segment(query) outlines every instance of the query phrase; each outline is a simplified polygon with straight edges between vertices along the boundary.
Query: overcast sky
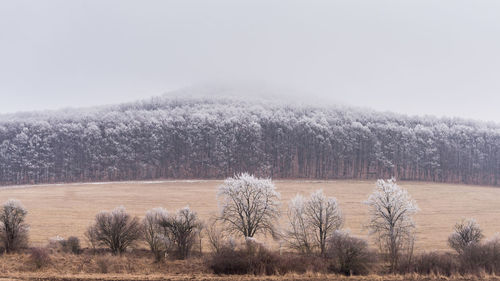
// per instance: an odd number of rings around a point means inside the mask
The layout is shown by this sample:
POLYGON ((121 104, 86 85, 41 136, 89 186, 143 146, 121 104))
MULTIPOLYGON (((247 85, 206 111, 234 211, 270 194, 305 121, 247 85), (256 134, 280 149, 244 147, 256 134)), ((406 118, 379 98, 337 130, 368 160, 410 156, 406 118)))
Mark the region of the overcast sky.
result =
POLYGON ((63 0, 59 1, 43 0, 0 0, 0 113, 115 103, 150 97, 183 87, 212 84, 269 87, 284 98, 314 99, 412 114, 428 114, 466 117, 500 122, 500 1, 461 0, 367 1, 293 1, 289 0, 241 1, 187 1, 63 0))

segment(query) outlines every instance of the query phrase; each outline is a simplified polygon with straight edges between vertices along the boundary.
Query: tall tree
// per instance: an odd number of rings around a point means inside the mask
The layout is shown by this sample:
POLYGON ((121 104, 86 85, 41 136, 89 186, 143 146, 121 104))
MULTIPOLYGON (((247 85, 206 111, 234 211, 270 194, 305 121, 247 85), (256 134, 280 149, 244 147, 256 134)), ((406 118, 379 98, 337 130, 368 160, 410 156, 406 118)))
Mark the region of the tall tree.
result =
POLYGON ((412 217, 418 210, 417 204, 411 197, 408 192, 397 185, 394 178, 389 180, 378 180, 374 191, 365 203, 369 208, 370 219, 368 225, 371 234, 375 235, 376 240, 384 254, 385 254, 390 265, 390 269, 394 272, 396 269, 402 252, 406 249, 410 249, 410 254, 413 247, 415 224, 412 217))

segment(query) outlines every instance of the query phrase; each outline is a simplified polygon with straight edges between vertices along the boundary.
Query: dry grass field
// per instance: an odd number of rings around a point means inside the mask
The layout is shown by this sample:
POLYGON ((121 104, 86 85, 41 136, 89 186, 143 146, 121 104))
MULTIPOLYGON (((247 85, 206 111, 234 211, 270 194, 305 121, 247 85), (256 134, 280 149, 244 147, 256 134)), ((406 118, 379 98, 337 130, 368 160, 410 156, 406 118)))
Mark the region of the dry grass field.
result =
MULTIPOLYGON (((188 205, 200 214, 205 220, 217 212, 216 188, 222 181, 162 181, 158 182, 134 182, 91 184, 78 184, 14 187, 5 187, 0 189, 0 202, 13 198, 20 200, 29 209, 28 222, 31 226, 31 241, 33 245, 45 245, 48 239, 57 235, 67 237, 72 235, 82 238, 86 228, 99 210, 108 210, 120 205, 125 206, 128 211, 138 216, 143 216, 148 209, 161 206, 173 211, 178 208, 188 205)), ((485 235, 489 237, 500 231, 500 188, 490 187, 414 182, 400 182, 399 184, 407 189, 417 202, 421 210, 416 217, 418 228, 418 234, 416 247, 420 250, 447 250, 446 240, 454 224, 463 217, 475 217, 485 231, 485 235)), ((278 189, 281 192, 284 210, 289 199, 298 193, 306 194, 320 188, 328 195, 337 197, 347 220, 344 226, 358 236, 366 237, 367 233, 362 226, 367 219, 367 207, 362 203, 374 189, 374 181, 300 181, 288 180, 275 182, 278 189)))

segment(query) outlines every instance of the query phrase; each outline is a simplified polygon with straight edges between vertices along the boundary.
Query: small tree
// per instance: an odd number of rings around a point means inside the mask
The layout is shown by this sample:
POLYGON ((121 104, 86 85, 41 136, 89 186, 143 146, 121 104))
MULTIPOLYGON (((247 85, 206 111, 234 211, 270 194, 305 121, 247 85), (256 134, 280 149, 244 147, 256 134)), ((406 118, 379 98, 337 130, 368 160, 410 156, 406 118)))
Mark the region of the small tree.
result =
POLYGON ((276 228, 279 215, 279 203, 280 195, 270 179, 260 179, 246 173, 244 173, 234 177, 226 179, 224 183, 219 188, 218 195, 218 199, 220 206, 220 219, 226 224, 229 231, 235 233, 239 233, 245 237, 252 237, 257 233, 268 233, 276 237, 277 233, 276 228))
POLYGON ((386 181, 381 179, 377 181, 375 190, 365 202, 369 207, 370 219, 368 226, 371 234, 375 234, 381 249, 385 253, 390 265, 391 272, 394 272, 398 265, 399 258, 404 248, 412 250, 414 239, 414 234, 415 224, 412 217, 418 210, 417 204, 411 198, 407 191, 398 186, 394 178, 386 181))
POLYGON ((142 221, 142 226, 143 236, 155 258, 156 261, 159 261, 163 258, 168 246, 168 237, 167 237, 163 227, 161 225, 162 222, 168 221, 168 213, 165 209, 161 208, 156 208, 148 211, 142 221))
POLYGON ((194 244, 195 244, 197 235, 199 235, 202 228, 202 224, 198 218, 196 213, 190 210, 189 207, 186 207, 181 209, 176 212, 175 216, 170 217, 166 220, 160 221, 160 225, 166 229, 166 233, 169 235, 169 239, 172 243, 179 258, 184 259, 188 257, 194 244))
POLYGON ((227 246, 230 240, 225 234, 224 231, 216 219, 211 219, 208 223, 206 228, 205 229, 205 230, 209 245, 212 251, 216 253, 220 252, 223 247, 227 246))
POLYGON ((28 242, 28 236, 29 226, 25 222, 25 218, 27 214, 27 211, 22 205, 19 201, 11 199, 5 202, 2 206, 0 212, 0 241, 3 245, 4 250, 8 253, 10 253, 20 249, 26 247, 28 242))
POLYGON ((305 213, 306 205, 305 199, 302 195, 297 195, 289 202, 288 213, 288 218, 289 226, 285 233, 285 238, 289 248, 293 249, 305 254, 310 254, 313 249, 313 235, 311 230, 310 225, 305 213))
POLYGON ((119 207, 110 212, 103 211, 96 215, 95 221, 94 225, 90 226, 87 232, 87 236, 94 237, 99 244, 107 247, 111 250, 113 254, 121 254, 141 237, 141 231, 139 219, 137 217, 133 217, 127 213, 124 207, 119 207))
POLYGON ((448 237, 448 242, 451 248, 458 252, 456 253, 462 254, 466 248, 474 244, 478 244, 483 237, 482 231, 477 223, 474 219, 464 219, 460 222, 454 225, 454 232, 448 237))
POLYGON ((95 253, 97 247, 99 243, 96 236, 97 234, 94 228, 94 227, 90 226, 92 227, 88 227, 84 234, 84 236, 88 244, 94 253, 95 253))
POLYGON ((314 192, 306 199, 300 195, 298 195, 290 201, 288 214, 289 220, 289 229, 286 236, 290 247, 297 249, 305 253, 311 253, 313 246, 319 249, 321 254, 325 254, 327 238, 335 231, 339 229, 343 223, 343 217, 337 202, 336 198, 324 196, 322 189, 314 192))

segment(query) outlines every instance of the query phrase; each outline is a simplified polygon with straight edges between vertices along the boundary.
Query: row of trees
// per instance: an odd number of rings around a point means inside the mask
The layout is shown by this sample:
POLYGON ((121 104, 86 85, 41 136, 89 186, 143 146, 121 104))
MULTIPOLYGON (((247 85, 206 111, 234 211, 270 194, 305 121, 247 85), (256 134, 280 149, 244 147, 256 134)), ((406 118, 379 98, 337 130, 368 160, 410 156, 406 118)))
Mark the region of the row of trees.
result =
POLYGON ((233 99, 171 99, 164 97, 136 103, 82 110, 30 113, 0 116, 0 184, 19 184, 88 181, 129 180, 164 178, 223 178, 245 171, 265 177, 280 178, 310 178, 373 179, 393 176, 405 180, 423 180, 497 185, 500 172, 500 127, 496 124, 442 118, 414 117, 349 108, 327 108, 233 99))
MULTIPOLYGON (((338 247, 347 241, 366 249, 368 245, 341 231, 344 219, 336 198, 325 196, 320 189, 306 197, 298 195, 290 201, 288 209, 288 225, 284 230, 278 229, 280 213, 280 196, 271 180, 257 178, 248 174, 242 174, 228 179, 219 187, 218 198, 221 213, 209 224, 206 232, 210 244, 216 253, 233 243, 231 235, 247 239, 252 238, 258 234, 269 234, 276 238, 286 242, 287 247, 308 255, 318 253, 321 257, 326 255, 328 241, 336 242, 338 247)), ((162 259, 166 253, 182 259, 188 257, 204 226, 197 214, 186 207, 171 214, 162 208, 150 209, 142 220, 127 213, 122 206, 110 212, 104 211, 96 215, 95 221, 88 229, 85 235, 93 248, 103 246, 109 248, 113 254, 121 254, 129 247, 142 239, 146 242, 157 260, 162 259)), ((409 195, 392 180, 378 180, 376 189, 366 202, 370 209, 371 218, 368 226, 371 230, 393 269, 397 267, 402 250, 408 249, 408 245, 413 243, 413 231, 415 227, 411 217, 417 210, 416 205, 409 195)), ((0 214, 0 238, 7 253, 27 245, 27 227, 24 221, 27 211, 16 201, 11 200, 3 205, 3 210, 0 214)))

